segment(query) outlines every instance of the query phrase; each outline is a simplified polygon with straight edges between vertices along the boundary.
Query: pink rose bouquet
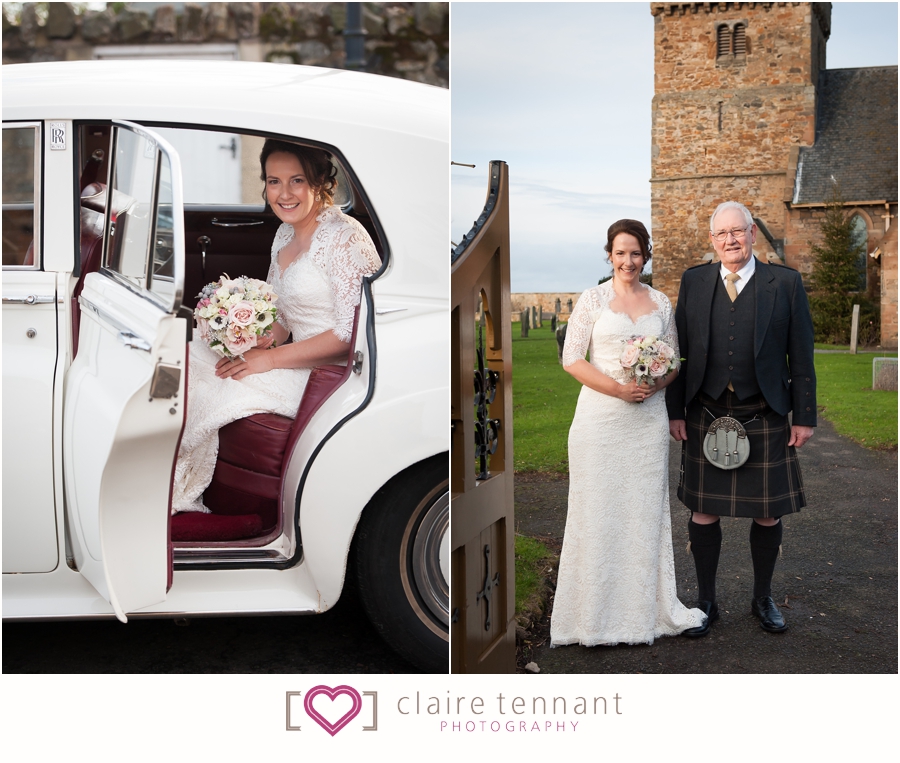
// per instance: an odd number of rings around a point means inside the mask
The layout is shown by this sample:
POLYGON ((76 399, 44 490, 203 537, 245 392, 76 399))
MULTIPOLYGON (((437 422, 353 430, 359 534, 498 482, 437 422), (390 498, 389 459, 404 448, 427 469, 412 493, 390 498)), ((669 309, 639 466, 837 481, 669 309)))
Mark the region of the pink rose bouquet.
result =
POLYGON ((238 357, 256 345, 258 337, 269 334, 277 315, 277 309, 274 304, 278 297, 268 284, 262 281, 245 277, 231 279, 225 274, 219 281, 206 285, 198 296, 199 301, 194 313, 201 336, 212 350, 223 357, 238 357))
POLYGON ((619 362, 621 366, 631 372, 633 378, 640 384, 647 382, 651 385, 655 384, 656 379, 662 378, 676 368, 675 354, 673 348, 655 336, 637 336, 625 341, 619 362))

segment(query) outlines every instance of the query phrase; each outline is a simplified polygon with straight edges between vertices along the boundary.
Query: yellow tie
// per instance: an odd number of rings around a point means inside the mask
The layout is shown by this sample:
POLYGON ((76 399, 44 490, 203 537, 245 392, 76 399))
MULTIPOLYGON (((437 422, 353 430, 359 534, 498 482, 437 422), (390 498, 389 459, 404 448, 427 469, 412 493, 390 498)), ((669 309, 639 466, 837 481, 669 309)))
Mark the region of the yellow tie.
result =
MULTIPOLYGON (((738 294, 735 283, 741 277, 736 273, 729 273, 725 276, 726 284, 726 290, 732 302, 736 300, 738 294)), ((734 388, 730 380, 727 385, 728 389, 733 392, 734 388)))
POLYGON ((726 284, 726 290, 732 302, 736 300, 738 294, 735 283, 741 277, 736 273, 729 273, 725 276, 726 284))

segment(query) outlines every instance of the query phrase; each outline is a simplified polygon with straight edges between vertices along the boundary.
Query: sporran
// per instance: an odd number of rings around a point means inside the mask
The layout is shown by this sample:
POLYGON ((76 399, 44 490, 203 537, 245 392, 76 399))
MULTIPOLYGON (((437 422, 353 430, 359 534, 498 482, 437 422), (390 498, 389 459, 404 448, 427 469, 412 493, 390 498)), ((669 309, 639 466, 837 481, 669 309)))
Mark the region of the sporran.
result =
POLYGON ((744 426, 740 422, 733 418, 727 416, 714 419, 709 428, 703 444, 703 453, 711 465, 727 470, 738 468, 748 461, 750 450, 750 445, 744 426))

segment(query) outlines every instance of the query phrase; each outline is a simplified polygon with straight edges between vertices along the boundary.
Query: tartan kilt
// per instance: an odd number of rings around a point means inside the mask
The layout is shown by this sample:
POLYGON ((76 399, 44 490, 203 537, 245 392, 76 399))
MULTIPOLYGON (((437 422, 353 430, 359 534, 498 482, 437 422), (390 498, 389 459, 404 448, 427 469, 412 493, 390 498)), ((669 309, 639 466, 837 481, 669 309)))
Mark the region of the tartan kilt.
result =
POLYGON ((788 417, 779 415, 769 407, 761 395, 741 401, 727 389, 717 401, 701 393, 688 405, 686 416, 687 440, 683 442, 680 481, 677 492, 678 498, 691 511, 722 516, 773 518, 800 511, 806 504, 800 469, 795 447, 788 447, 791 429, 788 417), (747 463, 735 469, 724 470, 710 464, 702 453, 702 445, 712 420, 722 416, 731 416, 743 424, 748 435, 750 453, 747 463))

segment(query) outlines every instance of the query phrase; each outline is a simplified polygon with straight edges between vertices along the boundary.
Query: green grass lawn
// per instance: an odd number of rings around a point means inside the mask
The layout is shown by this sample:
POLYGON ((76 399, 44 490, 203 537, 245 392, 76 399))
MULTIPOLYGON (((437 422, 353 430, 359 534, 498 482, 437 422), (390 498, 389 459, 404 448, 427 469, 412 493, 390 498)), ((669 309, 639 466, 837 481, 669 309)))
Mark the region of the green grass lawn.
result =
MULTIPOLYGON (((872 354, 826 354, 818 353, 815 357, 817 377, 817 397, 821 415, 833 423, 837 431, 866 447, 882 449, 897 447, 897 423, 898 405, 897 392, 872 391, 872 354)), ((883 357, 895 357, 897 353, 884 353, 883 357)))
POLYGON ((555 555, 542 542, 530 537, 515 535, 515 610, 517 615, 539 608, 545 583, 545 579, 548 566, 556 561, 555 555))
POLYGON ((513 393, 515 470, 520 471, 531 470, 567 473, 567 438, 581 384, 564 371, 558 360, 556 339, 547 321, 543 328, 530 330, 528 339, 521 337, 519 324, 513 324, 513 393))
MULTIPOLYGON (((513 386, 515 471, 537 471, 565 473, 567 469, 567 437, 581 385, 563 370, 557 359, 556 339, 547 322, 543 328, 531 330, 527 339, 521 338, 519 324, 513 324, 513 386)), ((871 391, 872 354, 849 355, 817 353, 815 357, 818 381, 818 401, 822 415, 834 424, 838 432, 867 447, 890 448, 897 446, 897 392, 871 391)))

